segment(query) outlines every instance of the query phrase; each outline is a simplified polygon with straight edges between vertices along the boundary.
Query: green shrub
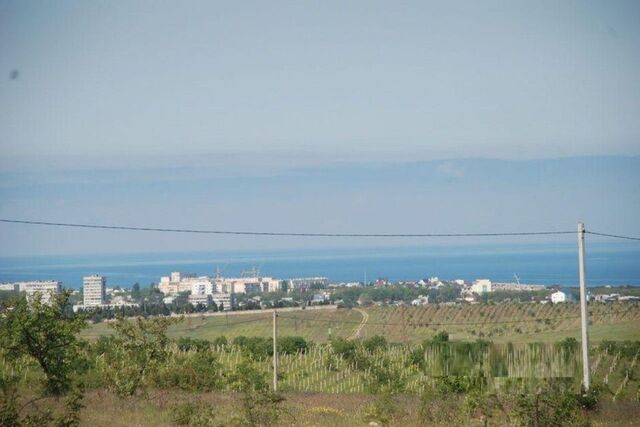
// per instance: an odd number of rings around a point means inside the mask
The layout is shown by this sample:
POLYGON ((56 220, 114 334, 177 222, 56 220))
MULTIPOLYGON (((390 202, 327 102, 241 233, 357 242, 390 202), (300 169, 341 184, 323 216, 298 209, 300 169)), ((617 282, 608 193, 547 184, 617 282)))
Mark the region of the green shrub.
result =
POLYGON ((228 343, 228 341, 226 337, 224 336, 217 336, 212 342, 212 344, 215 346, 226 346, 228 343))
POLYGON ((295 354, 298 352, 305 353, 309 346, 307 342, 303 337, 297 336, 284 336, 282 337, 278 337, 277 343, 278 347, 278 353, 283 354, 295 354))
POLYGON ((179 349, 180 350, 185 352, 190 351, 195 351, 199 352, 208 350, 211 348, 211 344, 208 340, 202 339, 197 339, 189 337, 180 337, 176 343, 179 349))
POLYGON ((239 336, 234 339, 233 344, 239 347, 245 355, 252 359, 262 360, 273 355, 273 348, 272 339, 261 337, 253 337, 239 336))
POLYGON ((402 377, 400 369, 392 364, 388 360, 384 360, 379 364, 368 363, 368 369, 370 370, 370 374, 367 386, 368 391, 372 393, 379 393, 396 394, 404 391, 406 384, 406 380, 402 377))
POLYGON ((249 361, 245 360, 237 366, 235 370, 228 376, 228 382, 232 389, 240 393, 241 415, 239 421, 240 423, 252 426, 263 426, 275 424, 284 412, 281 404, 285 400, 283 396, 270 390, 265 373, 259 370, 249 361))
POLYGON ((343 338, 337 338, 332 340, 331 341, 331 345, 332 349, 335 354, 340 355, 344 358, 348 360, 352 359, 355 355, 356 351, 356 344, 343 338))
POLYGON ((422 369, 425 367, 425 353, 423 347, 418 347, 410 350, 409 355, 407 359, 407 365, 414 365, 422 369))
POLYGON ((29 303, 24 298, 5 302, 0 309, 0 348, 7 350, 5 356, 9 363, 25 356, 36 361, 44 374, 45 381, 44 385, 45 393, 53 395, 62 395, 72 387, 72 376, 79 360, 82 356, 83 342, 77 336, 79 332, 87 326, 82 318, 68 313, 69 305, 70 291, 65 291, 55 295, 50 303, 43 302, 41 294, 37 293, 29 303))
POLYGON ((171 416, 172 420, 176 425, 183 426, 189 425, 191 426, 212 427, 218 425, 215 420, 216 416, 214 409, 211 406, 199 403, 197 404, 190 402, 178 405, 172 408, 171 416))
POLYGON ((368 351, 372 353, 373 352, 378 349, 383 349, 387 347, 387 341, 383 336, 377 335, 367 339, 363 343, 363 347, 368 351))
POLYGON ((559 381, 545 381, 536 393, 519 393, 515 399, 514 414, 519 423, 526 426, 559 426, 582 425, 588 424, 583 410, 594 410, 597 406, 597 399, 595 395, 585 397, 575 393, 565 384, 559 381))
POLYGON ((148 378, 154 374, 166 360, 168 355, 168 345, 170 341, 166 334, 168 327, 177 321, 175 319, 163 318, 154 318, 148 319, 138 318, 131 320, 121 318, 111 325, 115 331, 113 343, 113 351, 100 360, 100 367, 105 379, 105 383, 121 397, 133 395, 140 388, 145 386, 148 378))
POLYGON ((222 367, 214 354, 208 351, 203 351, 192 354, 178 354, 174 355, 158 369, 153 378, 154 384, 160 388, 178 388, 184 390, 205 392, 223 389, 224 381, 222 367))

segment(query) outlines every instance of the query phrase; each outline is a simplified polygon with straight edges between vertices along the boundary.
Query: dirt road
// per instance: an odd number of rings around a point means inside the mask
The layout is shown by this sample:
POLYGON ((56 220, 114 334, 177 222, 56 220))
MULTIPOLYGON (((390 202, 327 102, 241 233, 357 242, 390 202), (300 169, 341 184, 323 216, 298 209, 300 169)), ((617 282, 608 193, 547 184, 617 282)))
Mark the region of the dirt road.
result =
POLYGON ((360 338, 361 332, 364 327, 365 327, 368 320, 369 316, 367 312, 363 310, 358 308, 354 308, 353 310, 358 311, 363 317, 363 318, 361 322, 353 333, 353 334, 348 337, 347 339, 349 340, 353 340, 359 338, 360 338))

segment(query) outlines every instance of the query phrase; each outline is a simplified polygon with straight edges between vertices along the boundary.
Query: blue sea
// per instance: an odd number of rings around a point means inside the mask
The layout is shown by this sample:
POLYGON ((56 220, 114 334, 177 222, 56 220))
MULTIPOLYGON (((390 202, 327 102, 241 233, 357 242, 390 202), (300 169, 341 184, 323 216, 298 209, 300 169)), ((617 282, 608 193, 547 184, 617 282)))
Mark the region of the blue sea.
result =
MULTIPOLYGON (((464 279, 469 281, 479 278, 488 278, 494 281, 515 281, 514 274, 518 276, 521 283, 569 286, 576 286, 578 282, 578 258, 576 245, 566 244, 559 245, 531 244, 527 245, 484 245, 433 247, 399 247, 319 249, 258 251, 236 251, 61 256, 15 257, 0 257, 0 282, 53 279, 60 280, 66 287, 79 288, 84 275, 99 274, 107 277, 108 286, 130 286, 137 282, 144 286, 159 281, 160 277, 175 271, 194 273, 200 275, 214 275, 218 267, 224 276, 236 276, 254 267, 264 276, 271 276, 284 279, 293 277, 326 276, 333 282, 363 281, 365 277, 370 281, 383 277, 393 280, 415 280, 435 276, 441 279, 464 279)), ((588 285, 640 285, 640 244, 594 243, 588 247, 586 260, 588 285)))

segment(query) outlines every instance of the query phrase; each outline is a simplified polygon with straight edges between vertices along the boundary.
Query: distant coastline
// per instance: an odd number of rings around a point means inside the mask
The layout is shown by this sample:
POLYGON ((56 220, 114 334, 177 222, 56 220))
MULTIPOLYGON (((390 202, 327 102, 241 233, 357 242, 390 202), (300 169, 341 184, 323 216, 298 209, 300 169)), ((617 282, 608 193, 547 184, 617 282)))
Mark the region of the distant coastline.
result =
MULTIPOLYGON (((449 280, 462 279, 469 281, 479 278, 488 278, 497 282, 513 282, 516 273, 522 283, 569 287, 577 285, 577 256, 572 245, 478 245, 470 247, 433 247, 318 249, 240 252, 214 252, 64 256, 10 257, 0 258, 0 282, 53 279, 62 281, 66 287, 79 288, 84 275, 99 274, 107 276, 109 285, 129 287, 137 282, 144 286, 158 282, 160 277, 174 271, 190 272, 201 275, 213 275, 217 266, 225 276, 239 275, 242 271, 257 267, 262 274, 283 279, 292 277, 325 276, 333 282, 364 281, 366 276, 370 282, 381 276, 394 281, 405 280, 417 280, 434 276, 449 280)), ((624 285, 640 286, 640 247, 635 245, 592 244, 587 251, 588 284, 593 286, 624 285)))

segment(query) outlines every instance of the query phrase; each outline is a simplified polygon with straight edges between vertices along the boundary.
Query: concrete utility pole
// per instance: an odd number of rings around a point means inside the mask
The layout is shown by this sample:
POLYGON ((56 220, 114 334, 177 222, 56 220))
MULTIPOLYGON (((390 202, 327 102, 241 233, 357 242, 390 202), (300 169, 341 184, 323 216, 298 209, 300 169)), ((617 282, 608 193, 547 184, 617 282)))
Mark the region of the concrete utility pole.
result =
POLYGON ((273 315, 273 389, 275 393, 277 391, 278 381, 277 377, 278 367, 278 363, 277 340, 277 313, 274 308, 273 315))
POLYGON ((578 223, 578 238, 579 260, 580 295, 581 321, 582 352, 583 364, 583 385, 586 392, 590 387, 589 349, 588 336, 587 326, 588 328, 588 320, 586 282, 585 255, 585 228, 583 223, 578 223))

